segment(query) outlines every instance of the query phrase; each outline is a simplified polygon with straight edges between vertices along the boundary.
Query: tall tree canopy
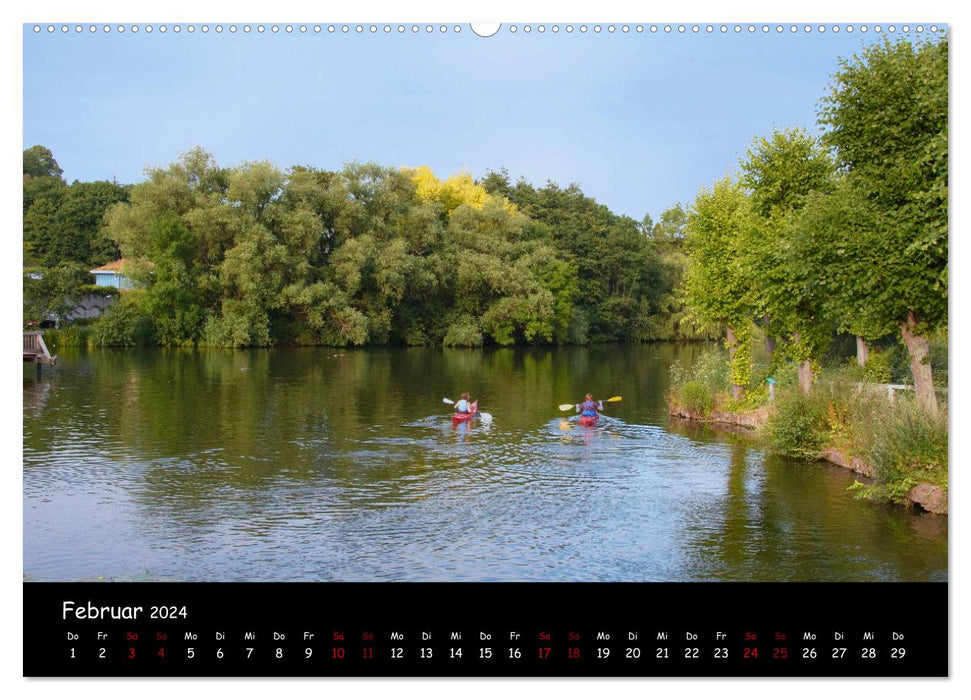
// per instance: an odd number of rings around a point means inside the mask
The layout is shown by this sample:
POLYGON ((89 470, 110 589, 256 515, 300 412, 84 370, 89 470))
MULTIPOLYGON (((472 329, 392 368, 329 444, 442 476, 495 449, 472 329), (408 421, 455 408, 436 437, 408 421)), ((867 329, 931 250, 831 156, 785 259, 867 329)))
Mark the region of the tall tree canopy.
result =
MULTIPOLYGON (((488 173, 480 182, 489 192, 509 199, 526 218, 525 237, 546 242, 564 255, 575 267, 576 288, 571 321, 560 335, 570 342, 625 340, 640 341, 668 338, 691 338, 706 337, 704 333, 685 320, 683 307, 673 292, 679 286, 684 264, 679 241, 664 239, 649 216, 638 222, 628 216, 619 216, 583 193, 578 185, 563 187, 551 182, 539 188, 521 179, 513 185, 504 170, 488 173)), ((671 231, 678 229, 676 221, 678 208, 669 212, 671 231)), ((567 304, 562 294, 558 305, 563 309, 567 304)))
POLYGON ((73 310, 85 287, 91 282, 90 270, 118 257, 118 246, 102 232, 105 214, 110 206, 127 198, 127 189, 114 183, 102 181, 65 183, 61 177, 62 171, 50 150, 40 145, 24 150, 23 203, 23 295, 24 321, 42 321, 52 317, 61 320, 73 310))
POLYGON ((702 188, 689 211, 685 231, 688 265, 684 288, 690 309, 701 322, 726 326, 728 348, 731 358, 732 385, 733 397, 737 400, 748 382, 751 362, 751 342, 752 290, 751 273, 744 262, 743 240, 753 225, 751 203, 739 181, 726 177, 710 189, 702 188))
POLYGON ((76 264, 82 266, 97 266, 117 257, 117 245, 101 233, 104 214, 111 205, 127 198, 126 188, 107 181, 75 182, 69 186, 61 179, 61 169, 48 148, 37 145, 23 151, 24 167, 23 198, 24 258, 26 266, 54 267, 64 264, 76 264))
POLYGON ((40 145, 35 145, 23 151, 23 173, 25 177, 51 177, 60 178, 64 171, 59 166, 50 149, 40 145))
MULTIPOLYGON (((931 413, 938 412, 929 360, 929 333, 947 327, 948 39, 912 43, 904 38, 872 45, 842 63, 820 108, 819 121, 826 129, 820 141, 801 129, 783 129, 755 139, 742 161, 740 183, 727 178, 699 194, 689 214, 686 236, 688 264, 684 287, 691 312, 703 320, 728 326, 728 346, 744 347, 736 332, 753 319, 763 324, 767 334, 784 338, 789 355, 800 362, 800 384, 805 392, 811 388, 811 365, 836 331, 857 334, 859 346, 898 332, 908 349, 918 402, 931 413)), ((733 358, 733 383, 737 385, 742 365, 733 358)))
POLYGON ((786 339, 785 349, 791 357, 799 362, 801 387, 807 394, 811 389, 813 378, 812 362, 819 358, 833 331, 833 325, 822 307, 825 300, 815 279, 819 272, 801 255, 794 255, 792 218, 803 206, 810 193, 829 191, 832 187, 834 166, 817 140, 801 129, 775 130, 769 137, 756 137, 741 164, 741 183, 749 192, 753 215, 752 224, 742 236, 743 264, 750 274, 750 290, 754 316, 762 321, 766 334, 786 339))
POLYGON ((853 239, 846 228, 835 244, 854 251, 861 261, 877 261, 870 270, 881 270, 879 283, 860 270, 858 262, 839 269, 834 291, 857 304, 871 334, 878 335, 898 329, 908 348, 919 402, 932 412, 937 410, 928 355, 928 332, 947 325, 948 113, 948 39, 912 43, 903 39, 871 46, 842 64, 820 113, 820 122, 829 128, 823 139, 833 148, 846 180, 836 200, 815 203, 816 216, 829 205, 854 211, 853 239))
POLYGON ((464 172, 441 180, 428 167, 391 168, 372 163, 352 163, 335 172, 300 166, 283 171, 264 161, 222 169, 207 152, 197 148, 166 167, 148 169, 145 181, 131 187, 128 199, 109 208, 103 232, 130 262, 125 272, 141 284, 106 316, 104 327, 117 329, 119 343, 133 340, 126 328, 136 322, 162 345, 197 343, 222 346, 267 345, 278 342, 337 345, 400 343, 462 346, 586 342, 593 340, 647 340, 680 330, 663 319, 676 313, 666 305, 681 269, 663 259, 667 251, 632 219, 615 215, 573 186, 536 188, 522 180, 513 186, 504 173, 490 173, 480 183, 464 172))

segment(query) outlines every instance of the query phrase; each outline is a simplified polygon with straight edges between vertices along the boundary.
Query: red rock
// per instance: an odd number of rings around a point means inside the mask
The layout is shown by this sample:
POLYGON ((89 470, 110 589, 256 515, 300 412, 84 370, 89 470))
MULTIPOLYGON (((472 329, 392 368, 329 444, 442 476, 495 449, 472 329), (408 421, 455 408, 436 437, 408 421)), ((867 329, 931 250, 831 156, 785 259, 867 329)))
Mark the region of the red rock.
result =
POLYGON ((919 484, 912 489, 908 495, 909 500, 924 509, 932 513, 947 514, 947 496, 943 489, 937 486, 930 484, 919 484))

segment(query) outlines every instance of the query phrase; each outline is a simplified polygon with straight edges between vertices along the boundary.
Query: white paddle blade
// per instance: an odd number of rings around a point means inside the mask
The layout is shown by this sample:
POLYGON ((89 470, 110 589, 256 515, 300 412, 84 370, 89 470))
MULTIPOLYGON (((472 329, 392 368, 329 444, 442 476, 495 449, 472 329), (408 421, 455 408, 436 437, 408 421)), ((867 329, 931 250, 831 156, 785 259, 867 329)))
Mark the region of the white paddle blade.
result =
POLYGON ((452 400, 448 398, 443 398, 443 403, 451 405, 454 405, 455 402, 452 400))
POLYGON ((483 412, 480 412, 479 415, 483 423, 491 423, 493 419, 492 414, 483 412))

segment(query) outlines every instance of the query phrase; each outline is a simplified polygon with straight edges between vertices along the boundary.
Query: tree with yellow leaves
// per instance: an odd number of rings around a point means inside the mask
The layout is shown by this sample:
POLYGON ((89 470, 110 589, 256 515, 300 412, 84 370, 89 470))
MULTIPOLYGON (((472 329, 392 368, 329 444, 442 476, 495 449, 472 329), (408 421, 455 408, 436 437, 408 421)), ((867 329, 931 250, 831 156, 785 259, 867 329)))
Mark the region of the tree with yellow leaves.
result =
POLYGON ((461 170, 443 181, 438 178, 426 164, 412 169, 403 169, 409 175, 416 186, 416 193, 422 201, 439 202, 448 214, 462 204, 467 204, 478 211, 483 208, 487 202, 494 200, 500 201, 505 209, 510 213, 515 213, 515 205, 504 198, 497 198, 489 194, 484 187, 474 181, 470 173, 461 170))

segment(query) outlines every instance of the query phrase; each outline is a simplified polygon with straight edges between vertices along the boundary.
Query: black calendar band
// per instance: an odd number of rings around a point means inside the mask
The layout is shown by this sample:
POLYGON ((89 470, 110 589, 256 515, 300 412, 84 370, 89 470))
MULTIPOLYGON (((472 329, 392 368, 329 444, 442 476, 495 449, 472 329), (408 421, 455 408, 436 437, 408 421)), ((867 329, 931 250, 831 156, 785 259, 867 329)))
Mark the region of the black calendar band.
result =
POLYGON ((923 677, 948 675, 948 584, 942 583, 102 583, 24 583, 24 676, 312 676, 437 676, 830 677, 923 677))

